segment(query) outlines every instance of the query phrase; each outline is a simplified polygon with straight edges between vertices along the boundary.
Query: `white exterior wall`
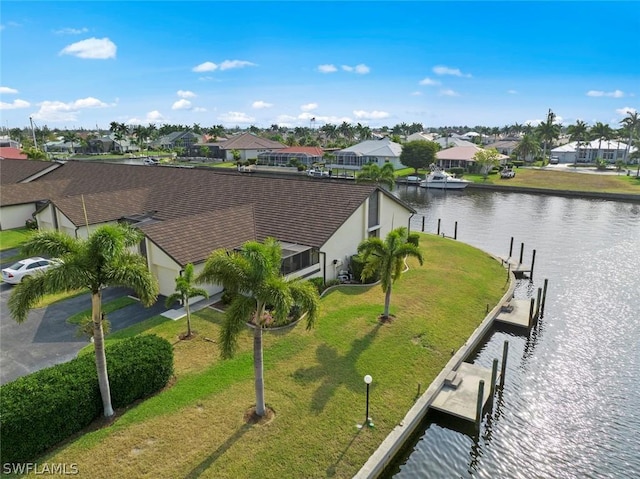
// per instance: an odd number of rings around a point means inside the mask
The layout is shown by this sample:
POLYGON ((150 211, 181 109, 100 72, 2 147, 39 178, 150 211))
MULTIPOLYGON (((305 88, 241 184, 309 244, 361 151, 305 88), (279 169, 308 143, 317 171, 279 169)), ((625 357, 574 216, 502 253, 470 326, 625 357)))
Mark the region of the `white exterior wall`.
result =
MULTIPOLYGON (((179 276, 182 269, 172 258, 163 251, 154 243, 145 238, 147 253, 147 261, 149 269, 153 276, 158 280, 159 286, 159 293, 167 297, 175 292, 175 279, 179 276)), ((218 285, 201 284, 200 287, 208 292, 210 296, 222 291, 222 287, 218 285)), ((199 275, 204 267, 204 263, 194 265, 194 272, 195 276, 199 275)), ((198 300, 200 298, 193 298, 190 303, 198 300)))
MULTIPOLYGON (((367 237, 367 201, 352 214, 352 215, 334 234, 321 248, 321 252, 326 253, 326 281, 336 279, 339 271, 348 269, 348 261, 351 256, 357 253, 357 248, 360 242, 367 237), (334 260, 339 261, 334 266, 334 260)), ((322 265, 323 258, 321 254, 320 260, 322 265)))
POLYGON ((22 227, 24 227, 27 220, 32 218, 32 215, 35 211, 35 204, 24 204, 22 205, 3 206, 0 210, 0 229, 5 230, 22 227))
POLYGON ((55 213, 57 217, 58 225, 58 230, 62 232, 66 233, 73 238, 76 238, 76 227, 71 221, 71 220, 58 210, 56 208, 55 213))
POLYGON ((380 205, 380 232, 379 237, 384 239, 391 230, 401 227, 409 227, 409 218, 411 217, 412 213, 400 204, 384 195, 381 194, 380 205))
POLYGON ((47 231, 54 230, 54 225, 53 214, 54 210, 52 205, 50 204, 36 215, 36 222, 37 220, 39 230, 43 231, 47 231))

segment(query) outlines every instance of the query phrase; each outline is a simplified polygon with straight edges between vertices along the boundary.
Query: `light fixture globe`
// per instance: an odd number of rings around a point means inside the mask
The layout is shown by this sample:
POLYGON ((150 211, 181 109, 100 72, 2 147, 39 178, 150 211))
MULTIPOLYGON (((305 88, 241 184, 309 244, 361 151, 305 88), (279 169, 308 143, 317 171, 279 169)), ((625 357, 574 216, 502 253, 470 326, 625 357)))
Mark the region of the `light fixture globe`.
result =
POLYGON ((365 375, 364 378, 364 382, 367 384, 371 384, 372 382, 372 376, 370 375, 365 375))

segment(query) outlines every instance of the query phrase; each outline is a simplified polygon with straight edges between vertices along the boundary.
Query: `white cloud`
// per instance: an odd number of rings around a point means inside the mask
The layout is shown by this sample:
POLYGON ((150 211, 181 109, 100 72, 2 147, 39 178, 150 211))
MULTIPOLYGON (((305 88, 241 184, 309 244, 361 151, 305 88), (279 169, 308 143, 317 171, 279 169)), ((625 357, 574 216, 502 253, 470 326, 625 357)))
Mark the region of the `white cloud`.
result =
POLYGON ((586 93, 587 96, 592 97, 606 97, 621 98, 625 96, 624 92, 620 90, 616 90, 609 92, 602 91, 596 90, 591 90, 586 93))
POLYGON ((616 109, 616 113, 617 113, 620 115, 626 116, 627 114, 636 112, 638 111, 634 108, 630 107, 622 107, 624 108, 616 109))
POLYGON ((117 49, 116 45, 109 38, 98 39, 94 37, 71 44, 65 47, 59 54, 62 55, 66 54, 85 59, 104 59, 115 58, 117 49))
POLYGON ((93 97, 88 97, 83 99, 79 99, 72 102, 50 101, 44 101, 39 104, 40 109, 33 114, 33 118, 45 121, 76 121, 80 110, 84 109, 101 108, 112 106, 93 97))
POLYGON ((192 98, 196 96, 196 94, 191 91, 185 90, 179 90, 178 89, 177 94, 180 98, 192 98))
POLYGON ((219 116, 218 119, 226 123, 231 123, 235 124, 244 123, 254 123, 255 119, 242 112, 237 112, 231 111, 226 113, 219 116))
POLYGON ((422 92, 418 91, 415 91, 411 93, 411 96, 422 96, 422 92))
POLYGON ((319 72, 324 73, 332 73, 337 71, 337 69, 334 65, 330 64, 322 64, 317 67, 319 72))
POLYGON ((513 89, 509 89, 511 90, 507 90, 508 95, 509 94, 514 94, 512 95, 518 94, 518 91, 517 91, 513 89))
POLYGON ((544 122, 540 119, 535 119, 533 120, 527 120, 523 123, 526 125, 537 126, 544 122))
POLYGON ((195 112, 206 112, 207 110, 206 108, 202 107, 194 107, 192 111, 195 112))
POLYGON ((173 103, 172 107, 172 110, 187 110, 191 109, 192 105, 190 101, 183 98, 183 99, 177 101, 173 103))
POLYGON ((372 120, 377 119, 381 119, 389 117, 389 113, 382 111, 376 111, 376 110, 368 112, 363 110, 354 110, 353 113, 357 119, 363 119, 372 120))
POLYGON ((86 33, 88 32, 88 28, 84 27, 79 29, 77 28, 63 28, 58 30, 54 30, 53 33, 57 34, 68 35, 77 35, 81 34, 86 33))
POLYGON ((26 108, 30 106, 30 103, 26 101, 20 99, 16 99, 10 103, 2 102, 0 102, 0 110, 8 110, 15 109, 26 108))
POLYGON ((316 125, 329 123, 338 125, 344 122, 350 123, 354 120, 349 117, 323 116, 319 115, 315 115, 305 112, 297 116, 285 115, 285 114, 277 116, 275 124, 276 123, 281 126, 288 127, 293 127, 297 125, 303 125, 308 126, 310 118, 315 118, 316 125))
POLYGON ((354 67, 347 65, 342 65, 341 68, 345 71, 350 72, 354 72, 360 74, 366 74, 370 72, 370 68, 364 64, 359 64, 354 67))
POLYGON ((249 66, 256 66, 256 64, 252 63, 253 62, 238 60, 224 60, 220 65, 220 70, 222 71, 226 70, 231 69, 243 68, 249 66))
POLYGON ((260 100, 256 101, 255 100, 252 104, 252 108, 257 109, 262 109, 269 108, 273 106, 273 104, 260 100))
POLYGON ((202 63, 193 68, 192 71, 197 72, 207 72, 214 71, 218 69, 218 65, 212 62, 207 61, 207 62, 202 63))
POLYGON ((443 96, 455 97, 460 96, 457 92, 451 89, 444 89, 440 90, 440 95, 443 96))
POLYGON ((142 120, 134 117, 130 119, 125 122, 126 124, 135 125, 155 123, 165 122, 165 118, 159 111, 155 110, 146 114, 146 118, 142 120))
POLYGON ((432 71, 438 75, 449 75, 461 77, 471 77, 471 74, 466 74, 462 73, 460 69, 456 68, 452 68, 444 66, 435 66, 432 71))
POLYGON ((300 109, 304 111, 310 111, 314 110, 318 108, 318 104, 316 103, 307 103, 309 104, 304 104, 300 106, 300 109))
POLYGON ((425 78, 419 82, 420 85, 435 86, 439 85, 442 83, 440 81, 434 80, 428 77, 425 78))
POLYGON ((2 86, 0 86, 0 94, 17 94, 18 92, 18 90, 13 88, 2 86))

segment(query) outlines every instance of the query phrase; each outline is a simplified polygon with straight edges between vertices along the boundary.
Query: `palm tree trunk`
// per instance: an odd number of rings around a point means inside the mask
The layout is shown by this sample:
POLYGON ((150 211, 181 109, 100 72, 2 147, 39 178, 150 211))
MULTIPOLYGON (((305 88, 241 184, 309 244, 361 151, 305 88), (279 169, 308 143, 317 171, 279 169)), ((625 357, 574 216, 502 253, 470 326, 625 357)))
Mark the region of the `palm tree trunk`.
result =
POLYGON ((255 384, 256 406, 256 414, 261 417, 265 415, 266 410, 264 396, 264 384, 263 361, 262 328, 262 319, 264 311, 264 305, 260 302, 258 302, 256 310, 256 316, 254 334, 254 342, 253 346, 254 352, 254 370, 255 384))
POLYGON ((389 317, 390 308, 391 288, 390 284, 385 294, 385 300, 384 317, 387 318, 389 317))
POLYGON ((254 366, 255 384, 256 406, 256 414, 259 416, 264 416, 266 408, 264 398, 264 387, 263 364, 262 332, 262 325, 257 323, 254 332, 254 366))
POLYGON ((110 389, 108 376, 104 342, 104 336, 102 324, 101 301, 101 292, 91 294, 92 306, 93 336, 94 340, 95 358, 99 385, 103 406, 103 412, 105 417, 111 417, 114 413, 111 402, 110 389))
POLYGON ((190 317, 190 313, 189 298, 186 298, 185 305, 186 312, 187 318, 187 337, 191 337, 192 333, 191 328, 190 317))

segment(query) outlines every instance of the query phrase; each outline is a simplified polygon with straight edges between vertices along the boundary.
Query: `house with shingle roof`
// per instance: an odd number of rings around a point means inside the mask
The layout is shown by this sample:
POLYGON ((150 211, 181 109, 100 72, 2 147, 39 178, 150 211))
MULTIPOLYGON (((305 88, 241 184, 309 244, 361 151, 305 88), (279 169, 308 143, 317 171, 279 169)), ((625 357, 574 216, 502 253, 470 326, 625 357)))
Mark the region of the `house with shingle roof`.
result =
MULTIPOLYGON (((336 180, 318 181, 304 177, 244 175, 233 170, 215 170, 207 168, 154 167, 96 162, 69 161, 30 181, 3 186, 0 196, 0 211, 3 229, 5 213, 17 207, 23 216, 21 225, 33 215, 40 230, 61 230, 74 237, 86 237, 93 228, 102 224, 125 222, 139 228, 145 235, 139 251, 146 259, 150 270, 159 281, 161 295, 174 293, 176 278, 188 263, 193 263, 197 274, 201 270, 208 255, 218 248, 238 248, 248 240, 262 241, 268 237, 275 237, 283 247, 283 272, 293 277, 321 277, 326 281, 336 278, 341 270, 347 269, 348 262, 362 240, 371 236, 384 237, 393 228, 409 225, 409 218, 416 211, 388 192, 375 185, 336 180)), ((16 161, 0 160, 2 171, 15 167, 16 161)), ((220 288, 212 284, 208 291, 214 295, 220 288)))
POLYGON ((347 148, 334 152, 335 158, 327 164, 327 168, 359 170, 366 164, 373 163, 381 167, 386 163, 391 163, 396 170, 404 167, 400 162, 400 156, 402 149, 401 145, 392 141, 388 137, 380 140, 367 140, 347 148))
POLYGON ((240 160, 245 161, 252 159, 257 159, 259 154, 277 151, 286 148, 282 143, 258 136, 253 133, 247 132, 232 137, 226 140, 218 143, 221 149, 224 153, 224 158, 228 161, 233 161, 233 150, 239 151, 240 156, 240 160))
MULTIPOLYGON (((454 167, 470 168, 475 162, 475 154, 484 149, 472 144, 471 146, 461 146, 449 148, 436 152, 437 164, 440 168, 447 169, 454 167)), ((500 154, 499 158, 501 164, 505 164, 509 157, 505 155, 500 154)))
POLYGON ((273 151, 260 153, 257 155, 257 164, 261 165, 278 166, 288 166, 292 160, 297 160, 299 164, 310 167, 315 163, 319 163, 324 162, 323 158, 324 152, 322 148, 315 146, 293 146, 273 151))

